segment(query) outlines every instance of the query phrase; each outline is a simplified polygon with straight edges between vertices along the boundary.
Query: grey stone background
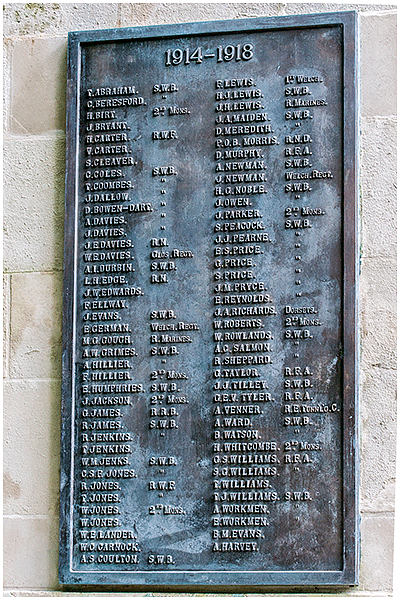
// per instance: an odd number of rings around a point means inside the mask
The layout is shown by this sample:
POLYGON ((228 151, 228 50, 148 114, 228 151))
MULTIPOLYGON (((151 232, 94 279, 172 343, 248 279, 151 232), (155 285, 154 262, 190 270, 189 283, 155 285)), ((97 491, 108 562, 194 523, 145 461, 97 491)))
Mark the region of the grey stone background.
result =
POLYGON ((62 293, 66 56, 68 31, 183 22, 349 10, 358 11, 360 19, 361 76, 360 163, 361 246, 360 263, 361 387, 361 578, 359 587, 342 595, 391 595, 393 567, 396 407, 395 399, 396 381, 395 335, 396 318, 396 9, 392 4, 237 3, 28 3, 12 3, 3 5, 4 61, 4 438, 4 595, 59 595, 57 575, 62 293))

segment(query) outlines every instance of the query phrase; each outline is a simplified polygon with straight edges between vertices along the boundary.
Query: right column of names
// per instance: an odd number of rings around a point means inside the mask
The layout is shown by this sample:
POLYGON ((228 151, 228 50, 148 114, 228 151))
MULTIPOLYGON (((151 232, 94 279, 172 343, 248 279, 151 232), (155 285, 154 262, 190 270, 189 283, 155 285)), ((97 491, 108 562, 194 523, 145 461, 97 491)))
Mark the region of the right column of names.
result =
POLYGON ((215 84, 214 272, 213 323, 213 548, 221 556, 234 555, 250 562, 258 552, 266 569, 271 563, 295 568, 340 568, 341 472, 341 330, 342 291, 340 158, 341 148, 341 106, 334 109, 338 87, 326 82, 315 70, 311 74, 295 73, 280 74, 283 112, 279 115, 275 99, 269 99, 266 86, 252 78, 217 80, 215 84))

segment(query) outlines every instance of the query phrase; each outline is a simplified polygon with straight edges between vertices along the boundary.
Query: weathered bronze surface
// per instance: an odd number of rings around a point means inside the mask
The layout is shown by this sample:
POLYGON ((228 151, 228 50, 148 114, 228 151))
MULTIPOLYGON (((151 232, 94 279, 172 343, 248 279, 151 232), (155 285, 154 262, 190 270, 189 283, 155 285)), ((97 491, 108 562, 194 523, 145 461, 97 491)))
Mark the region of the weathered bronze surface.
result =
POLYGON ((69 37, 68 122, 64 320, 60 564, 60 581, 65 584, 161 586, 184 586, 351 585, 357 583, 358 544, 357 487, 356 217, 355 68, 356 27, 354 13, 334 14, 73 33, 69 37))

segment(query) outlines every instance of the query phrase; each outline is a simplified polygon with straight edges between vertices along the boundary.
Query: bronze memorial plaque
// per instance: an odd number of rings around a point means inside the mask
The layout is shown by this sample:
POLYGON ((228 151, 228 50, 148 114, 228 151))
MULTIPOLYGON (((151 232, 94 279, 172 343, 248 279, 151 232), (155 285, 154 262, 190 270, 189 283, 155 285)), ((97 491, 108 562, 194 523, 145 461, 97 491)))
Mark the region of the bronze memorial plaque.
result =
POLYGON ((178 589, 251 589, 260 586, 338 586, 357 584, 358 573, 357 276, 357 171, 356 148, 357 65, 356 14, 346 12, 292 17, 252 19, 71 33, 69 39, 62 429, 60 580, 65 585, 104 585, 178 589))

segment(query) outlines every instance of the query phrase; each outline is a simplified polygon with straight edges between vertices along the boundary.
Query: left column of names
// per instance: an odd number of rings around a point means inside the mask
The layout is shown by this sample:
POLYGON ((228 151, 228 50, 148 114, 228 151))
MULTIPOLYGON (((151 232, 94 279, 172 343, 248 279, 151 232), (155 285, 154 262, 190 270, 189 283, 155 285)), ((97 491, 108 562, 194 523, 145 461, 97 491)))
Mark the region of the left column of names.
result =
POLYGON ((145 392, 144 383, 136 380, 133 372, 139 357, 136 349, 130 314, 133 304, 143 302, 145 295, 137 280, 135 269, 133 232, 131 220, 140 218, 142 212, 151 212, 151 205, 141 209, 133 197, 135 167, 138 162, 132 151, 129 121, 146 103, 134 85, 86 89, 82 99, 80 168, 78 217, 79 227, 77 254, 78 258, 77 337, 81 328, 82 337, 76 339, 74 444, 75 448, 74 480, 75 530, 73 565, 77 568, 104 568, 106 564, 111 569, 139 563, 140 551, 136 533, 126 522, 123 506, 124 498, 135 483, 138 475, 132 465, 132 431, 128 430, 129 414, 145 392))

